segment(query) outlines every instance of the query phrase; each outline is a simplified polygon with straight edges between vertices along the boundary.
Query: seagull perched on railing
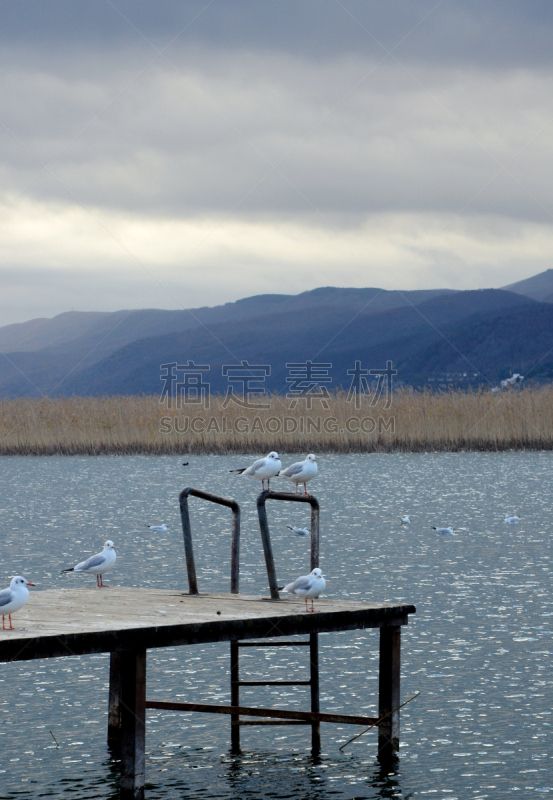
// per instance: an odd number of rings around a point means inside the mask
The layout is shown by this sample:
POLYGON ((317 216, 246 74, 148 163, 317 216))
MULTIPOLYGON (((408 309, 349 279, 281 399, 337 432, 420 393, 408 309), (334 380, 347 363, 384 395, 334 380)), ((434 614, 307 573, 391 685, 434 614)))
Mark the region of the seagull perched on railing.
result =
POLYGON ((270 492, 270 478, 277 476, 281 469, 281 462, 277 453, 272 451, 264 458, 257 460, 249 467, 229 471, 257 479, 262 481, 262 491, 265 491, 265 479, 267 482, 267 488, 270 492))
POLYGON ((3 630, 18 630, 12 626, 11 614, 17 611, 27 603, 29 596, 28 586, 35 586, 21 576, 15 576, 11 581, 10 586, 0 592, 0 613, 2 613, 3 630), (5 617, 7 614, 9 618, 9 629, 5 625, 5 617))
POLYGON ((278 477, 283 477, 296 484, 296 492, 298 492, 298 485, 303 483, 305 495, 310 496, 306 488, 306 483, 316 477, 318 470, 315 454, 309 454, 304 461, 295 463, 279 473, 278 477))
POLYGON ((104 588, 102 574, 107 571, 115 565, 116 557, 116 553, 114 549, 114 543, 109 539, 105 544, 102 552, 91 557, 84 561, 79 563, 75 567, 62 570, 62 573, 73 572, 90 572, 96 574, 97 584, 98 588, 104 588))
POLYGON ((319 568, 315 568, 309 575, 301 576, 291 583, 283 587, 278 587, 280 591, 296 595, 304 598, 306 606, 306 613, 308 610, 307 601, 310 597, 312 604, 311 612, 315 611, 313 604, 313 599, 318 597, 326 589, 326 582, 319 568))

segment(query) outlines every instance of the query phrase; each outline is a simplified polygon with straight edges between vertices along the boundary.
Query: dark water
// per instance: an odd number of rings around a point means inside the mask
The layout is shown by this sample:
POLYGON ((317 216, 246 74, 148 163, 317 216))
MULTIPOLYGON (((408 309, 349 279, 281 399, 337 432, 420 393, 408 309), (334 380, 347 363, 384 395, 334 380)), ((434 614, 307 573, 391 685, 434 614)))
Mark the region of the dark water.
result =
MULTIPOLYGON (((398 770, 382 775, 375 760, 376 733, 372 730, 340 754, 338 747, 360 729, 334 725, 323 726, 323 757, 315 764, 309 757, 309 728, 243 728, 243 757, 229 755, 229 720, 210 716, 147 712, 147 798, 305 798, 309 800, 428 797, 455 800, 553 795, 552 754, 551 529, 553 498, 551 453, 321 456, 320 477, 312 486, 321 503, 322 563, 330 596, 415 603, 418 613, 403 630, 402 698, 422 692, 402 713, 401 753, 398 770), (429 526, 454 526, 454 535, 438 535, 429 526), (502 522, 507 511, 522 517, 514 526, 502 522), (411 514, 410 528, 398 523, 403 514, 411 514)), ((187 469, 174 457, 1 458, 2 586, 20 572, 43 589, 94 582, 90 576, 59 576, 60 569, 101 548, 106 538, 114 539, 119 561, 107 580, 124 585, 187 588, 176 496, 183 485, 194 485, 236 497, 244 509, 241 592, 267 593, 255 510, 256 482, 228 474, 228 468, 249 464, 249 457, 191 457, 187 469), (151 534, 145 524, 165 522, 171 527, 167 534, 151 534)), ((105 746, 108 658, 104 655, 0 665, 0 798, 65 797, 79 799, 116 797, 118 772, 105 746)), ((377 631, 321 635, 321 709, 374 715, 377 705, 377 631)), ((228 703, 228 644, 149 652, 148 696, 228 703)), ((230 520, 228 511, 191 501, 200 590, 228 591, 230 520)), ((308 571, 308 542, 285 529, 286 524, 307 524, 308 508, 269 506, 279 579, 288 580, 308 571)), ((240 661, 253 679, 307 677, 304 651, 255 652, 240 661)), ((256 688, 242 692, 243 703, 308 708, 304 687, 256 688)))

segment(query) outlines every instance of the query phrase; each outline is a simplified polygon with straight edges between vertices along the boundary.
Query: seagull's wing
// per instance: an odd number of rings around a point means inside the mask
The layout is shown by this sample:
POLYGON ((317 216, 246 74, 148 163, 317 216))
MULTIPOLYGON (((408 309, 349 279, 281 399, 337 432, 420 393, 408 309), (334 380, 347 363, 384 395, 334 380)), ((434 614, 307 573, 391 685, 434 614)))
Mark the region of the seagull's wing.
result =
POLYGON ((302 472, 304 466, 303 462, 297 462, 279 473, 279 475, 290 478, 302 472))
POLYGON ((10 603, 13 598, 13 594, 11 589, 7 588, 0 592, 0 608, 10 603))
POLYGON ((311 584, 311 576, 301 576, 292 583, 286 586, 283 590, 289 593, 294 593, 299 590, 300 591, 306 591, 310 588, 311 584))
POLYGON ((77 565, 74 569, 76 571, 87 571, 103 565, 106 560, 105 556, 102 554, 97 554, 82 562, 77 565))
POLYGON ((267 462, 266 458, 256 460, 250 467, 249 467, 247 471, 249 475, 256 475, 259 470, 264 468, 267 462))

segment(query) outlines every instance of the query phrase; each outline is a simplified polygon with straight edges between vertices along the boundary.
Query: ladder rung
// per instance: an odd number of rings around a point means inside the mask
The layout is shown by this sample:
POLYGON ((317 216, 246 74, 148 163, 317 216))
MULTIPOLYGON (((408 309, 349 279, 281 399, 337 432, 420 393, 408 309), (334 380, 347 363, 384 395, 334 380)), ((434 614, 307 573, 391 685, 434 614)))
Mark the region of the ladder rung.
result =
POLYGON ((235 685, 244 686, 267 686, 280 685, 284 686, 307 685, 311 685, 311 680, 299 681, 285 681, 279 680, 277 681, 239 681, 233 684, 235 685))
POLYGON ((238 722, 239 725, 247 725, 251 726, 266 725, 310 725, 314 724, 310 722, 291 720, 244 720, 240 719, 238 722))
POLYGON ((296 641, 274 642, 242 642, 237 642, 238 647, 275 647, 306 646, 310 645, 310 641, 296 641))

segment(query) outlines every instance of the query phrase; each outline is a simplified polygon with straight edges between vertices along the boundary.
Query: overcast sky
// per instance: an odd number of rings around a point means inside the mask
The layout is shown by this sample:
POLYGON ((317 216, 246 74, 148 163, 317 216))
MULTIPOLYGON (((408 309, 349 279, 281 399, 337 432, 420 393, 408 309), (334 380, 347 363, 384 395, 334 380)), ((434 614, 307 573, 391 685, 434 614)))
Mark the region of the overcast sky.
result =
POLYGON ((109 310, 144 307, 177 308, 216 304, 259 293, 294 293, 324 285, 399 288, 473 288, 505 285, 553 266, 553 5, 550 0, 403 0, 53 0, 0 0, 0 272, 4 289, 0 301, 0 324, 71 310, 109 310))

